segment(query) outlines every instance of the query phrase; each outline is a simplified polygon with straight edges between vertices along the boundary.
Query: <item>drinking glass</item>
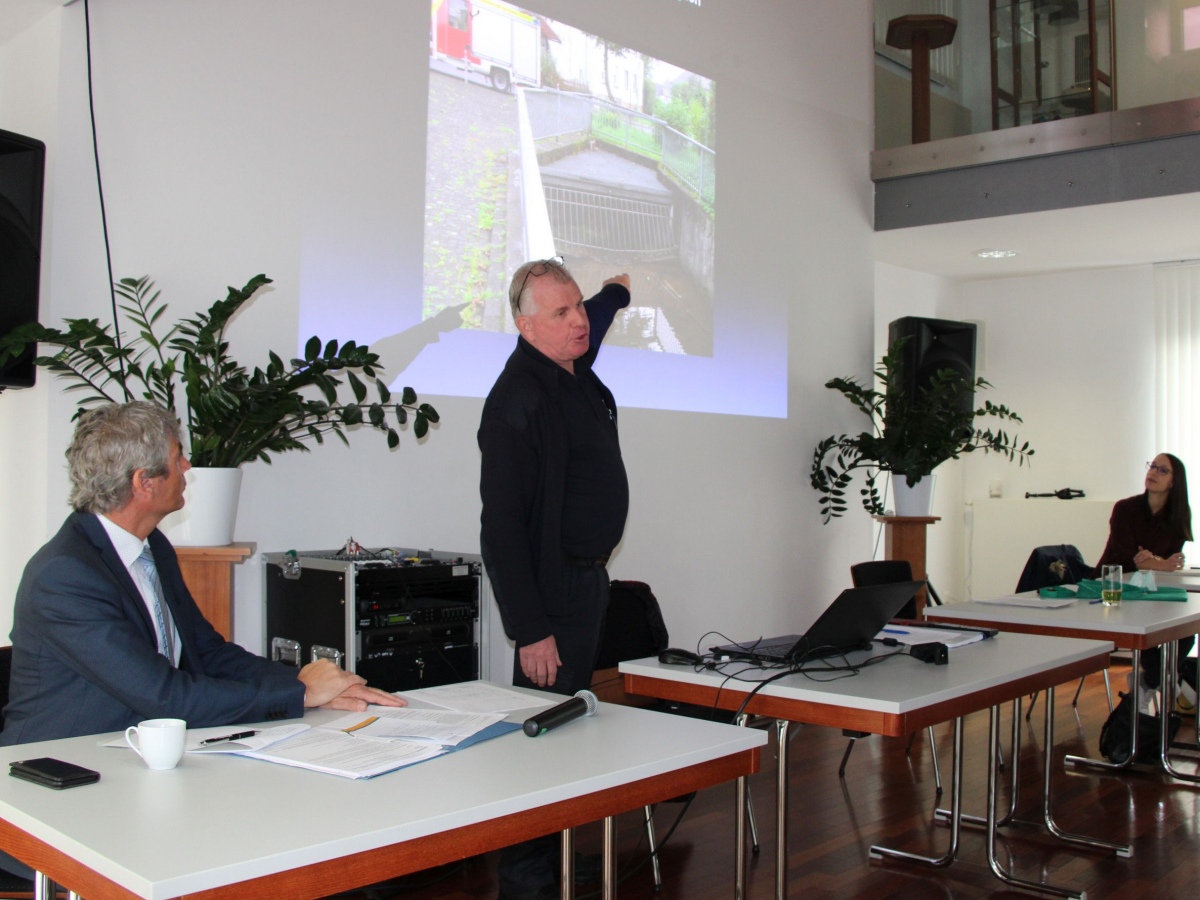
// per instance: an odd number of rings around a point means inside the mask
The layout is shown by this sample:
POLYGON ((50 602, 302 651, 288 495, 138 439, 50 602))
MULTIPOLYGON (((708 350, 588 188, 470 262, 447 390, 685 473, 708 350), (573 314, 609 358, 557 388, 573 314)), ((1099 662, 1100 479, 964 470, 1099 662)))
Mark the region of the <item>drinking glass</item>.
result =
POLYGON ((1122 599, 1123 583, 1123 576, 1122 565, 1103 565, 1101 572, 1101 598, 1104 606, 1110 607, 1119 605, 1122 599))

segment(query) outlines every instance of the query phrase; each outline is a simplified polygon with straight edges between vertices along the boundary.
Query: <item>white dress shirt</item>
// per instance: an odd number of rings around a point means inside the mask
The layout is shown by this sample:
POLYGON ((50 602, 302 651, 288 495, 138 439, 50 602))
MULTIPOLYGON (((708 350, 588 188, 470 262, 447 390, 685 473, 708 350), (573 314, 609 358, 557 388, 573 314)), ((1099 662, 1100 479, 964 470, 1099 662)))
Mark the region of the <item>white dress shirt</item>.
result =
POLYGON ((140 593, 150 615, 151 622, 154 626, 159 646, 167 646, 173 648, 172 664, 178 666, 180 651, 180 639, 168 606, 164 599, 161 605, 163 618, 167 628, 171 629, 171 640, 164 640, 165 636, 159 633, 154 610, 154 588, 143 568, 136 562, 148 543, 115 524, 101 513, 96 515, 108 535, 121 561, 126 567, 140 593))

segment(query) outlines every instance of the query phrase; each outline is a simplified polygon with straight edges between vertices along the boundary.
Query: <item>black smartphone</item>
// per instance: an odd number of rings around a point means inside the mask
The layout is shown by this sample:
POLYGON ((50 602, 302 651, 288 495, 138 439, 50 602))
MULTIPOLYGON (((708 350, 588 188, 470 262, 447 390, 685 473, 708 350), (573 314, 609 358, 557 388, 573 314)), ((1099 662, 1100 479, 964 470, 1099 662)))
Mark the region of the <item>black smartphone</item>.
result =
POLYGON ((63 789, 93 783, 99 780, 100 774, 94 770, 53 758, 46 757, 21 761, 15 761, 10 764, 10 775, 22 779, 55 789, 63 789))

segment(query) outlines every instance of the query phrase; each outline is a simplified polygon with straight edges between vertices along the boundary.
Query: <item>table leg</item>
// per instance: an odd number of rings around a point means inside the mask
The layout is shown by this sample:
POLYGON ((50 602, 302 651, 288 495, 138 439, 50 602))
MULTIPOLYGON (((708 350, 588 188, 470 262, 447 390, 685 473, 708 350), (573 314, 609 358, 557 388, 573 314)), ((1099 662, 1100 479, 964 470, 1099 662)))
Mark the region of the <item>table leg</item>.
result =
POLYGON ((1181 772, 1174 767, 1169 758, 1170 739, 1169 728, 1169 713, 1173 710, 1177 691, 1178 643, 1170 640, 1164 647, 1163 659, 1164 663, 1164 671, 1161 682, 1163 705, 1164 709, 1160 711, 1160 760, 1163 769, 1174 778, 1191 783, 1200 783, 1200 777, 1181 772))
MULTIPOLYGON (((1005 816, 998 821, 998 826, 1005 826, 1013 822, 1019 798, 1020 773, 1020 730, 1022 698, 1018 697, 1013 702, 1013 710, 1011 744, 1011 784, 1009 809, 1005 816)), ((959 817, 961 823, 981 827, 986 826, 988 817, 962 813, 959 817)), ((936 820, 948 820, 951 816, 950 810, 943 808, 936 808, 934 814, 936 820)))
MULTIPOLYGON (((573 900, 574 894, 574 833, 572 828, 568 828, 561 831, 560 874, 560 890, 561 900, 573 900)), ((607 868, 603 874, 604 882, 607 883, 607 868)))
MULTIPOLYGON (((736 778, 735 790, 735 900, 746 900, 746 873, 747 869, 746 848, 746 829, 748 786, 747 775, 736 778)), ((736 718, 734 723, 741 727, 747 727, 750 717, 747 713, 741 713, 736 718)))
POLYGON ((602 900, 615 900, 617 892, 616 861, 616 844, 617 826, 615 817, 609 816, 603 820, 602 878, 602 900))
POLYGON ((1065 758, 1065 763, 1076 765, 1084 765, 1111 770, 1122 770, 1128 768, 1136 758, 1138 746, 1138 708, 1140 697, 1140 649, 1133 648, 1132 657, 1133 686, 1131 691, 1132 709, 1132 717, 1131 728, 1132 734, 1130 755, 1123 763, 1114 763, 1106 760, 1077 756, 1068 754, 1065 758))
POLYGON ((952 767, 950 822, 951 835, 949 848, 942 857, 930 857, 873 844, 869 851, 870 858, 875 859, 885 858, 916 863, 936 867, 943 867, 951 864, 957 853, 960 829, 961 814, 963 739, 963 718, 956 718, 954 724, 952 767))
MULTIPOLYGON (((1193 716, 1195 728, 1195 739, 1197 744, 1200 745, 1200 697, 1199 695, 1197 705, 1193 710, 1193 716)), ((1198 660, 1198 673, 1200 673, 1200 660, 1198 660)), ((1200 634, 1195 637, 1200 638, 1200 634)))
POLYGON ((789 765, 789 743, 788 739, 789 723, 787 719, 776 719, 776 729, 778 762, 777 785, 777 852, 776 875, 776 900, 787 900, 788 827, 789 765))
POLYGON ((746 876, 746 815, 747 779, 745 775, 736 779, 735 794, 736 813, 735 818, 735 900, 745 900, 746 876))
MULTIPOLYGON (((987 795, 987 857, 989 866, 995 875, 1004 882, 1015 887, 1059 897, 1068 897, 1074 900, 1084 900, 1086 892, 1072 890, 1045 883, 1028 881, 1015 877, 1001 866, 996 855, 996 840, 997 818, 995 812, 999 736, 1000 706, 994 706, 990 708, 987 795)), ((1049 695, 1046 700, 1048 705, 1050 701, 1049 695)))
POLYGON ((1052 811, 1052 767, 1054 740, 1054 705, 1055 689, 1052 687, 1046 690, 1045 707, 1043 800, 1043 815, 1046 828, 1055 836, 1064 841, 1101 849, 1112 850, 1120 857, 1127 858, 1132 855, 1132 846, 1113 843, 1090 837, 1064 832, 1054 821, 1052 811))

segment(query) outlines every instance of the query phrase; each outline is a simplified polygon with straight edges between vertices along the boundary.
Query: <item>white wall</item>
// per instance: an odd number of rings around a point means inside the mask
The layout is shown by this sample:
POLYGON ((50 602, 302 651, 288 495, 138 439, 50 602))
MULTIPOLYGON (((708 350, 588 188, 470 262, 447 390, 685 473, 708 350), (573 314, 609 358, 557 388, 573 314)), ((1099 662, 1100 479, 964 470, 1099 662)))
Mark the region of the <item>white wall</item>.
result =
MULTIPOLYGON (((675 644, 690 646, 712 629, 734 636, 803 628, 848 580, 848 565, 869 553, 870 525, 862 515, 822 528, 806 469, 816 439, 850 423, 850 411, 821 386, 831 375, 869 372, 874 294, 871 244, 869 3, 865 0, 811 0, 800 5, 763 0, 709 0, 701 7, 672 2, 543 0, 538 9, 717 79, 721 168, 716 303, 734 305, 750 291, 777 297, 789 310, 788 418, 775 420, 624 410, 621 434, 632 494, 629 522, 611 574, 649 582, 662 602, 675 644)), ((153 274, 176 316, 205 307, 230 284, 264 271, 277 283, 240 316, 230 334, 235 354, 252 362, 296 346, 298 282, 309 224, 296 186, 329 174, 328 154, 341 154, 328 215, 353 217, 355 203, 384 202, 396 209, 393 232, 345 249, 344 289, 356 290, 360 262, 387 259, 394 292, 420 291, 427 9, 421 2, 305 0, 175 2, 108 0, 91 8, 96 107, 116 276, 153 274)), ((439 407, 443 422, 421 447, 406 433, 399 451, 390 454, 373 434, 355 434, 350 450, 333 445, 246 467, 235 539, 255 541, 260 551, 333 548, 352 535, 361 542, 478 552, 478 400, 422 396, 439 407)), ((106 282, 87 127, 82 3, 59 10, 45 27, 62 30, 62 73, 21 80, 22 95, 54 99, 60 119, 52 152, 44 320, 106 314, 106 282)), ((4 431, 26 457, 50 461, 0 469, 0 500, 35 492, 23 517, 25 547, 6 558, 5 585, 10 594, 14 570, 66 513, 61 455, 69 437, 70 400, 54 390, 0 399, 0 410, 27 403, 34 417, 4 431)), ((236 571, 235 639, 257 651, 262 643, 261 568, 256 559, 236 571)), ((0 66, 21 49, 0 46, 0 66)), ((0 629, 7 631, 8 601, 0 609, 0 629)))
POLYGON ((1183 49, 1183 10, 1196 6, 1192 0, 1124 0, 1115 6, 1117 47, 1117 96, 1119 109, 1129 109, 1144 105, 1193 98, 1200 95, 1200 51, 1183 49))
MULTIPOLYGON (((1026 423, 1017 430, 1037 450, 1031 467, 1018 467, 993 456, 976 456, 964 461, 963 498, 978 510, 988 501, 989 482, 1000 482, 1004 499, 1030 504, 1023 522, 1064 515, 1055 505, 1073 502, 1054 499, 1023 499, 1026 492, 1043 493, 1067 487, 1084 490, 1087 500, 1111 502, 1142 491, 1144 463, 1162 449, 1154 446, 1154 304, 1151 268, 1129 267, 965 283, 959 286, 964 318, 986 322, 987 377, 995 386, 993 399, 1019 411, 1026 423)), ((1050 541, 1035 526, 986 551, 1005 555, 1015 568, 1010 579, 1013 587, 1029 552, 1040 543, 1077 543, 1089 563, 1094 563, 1103 547, 1095 541, 1096 518, 1107 519, 1102 513, 1081 511, 1073 532, 1050 541)), ((982 584, 976 586, 978 597, 992 588, 982 584)))
POLYGON ((1037 450, 1031 467, 1016 467, 992 456, 967 459, 965 489, 967 499, 986 497, 989 480, 1001 480, 1005 497, 1066 487, 1082 488, 1091 499, 1117 499, 1141 491, 1144 461, 1154 456, 1154 315, 1152 271, 1149 267, 1129 267, 964 283, 960 288, 964 317, 986 322, 988 378, 995 386, 993 399, 1016 409, 1026 421, 1019 431, 1037 450))
POLYGON ((1115 500, 1142 491, 1143 463, 1165 448, 1154 447, 1154 305, 1152 271, 1148 266, 1057 273, 1051 275, 958 282, 885 264, 876 264, 876 357, 885 348, 887 323, 905 314, 976 321, 980 326, 977 372, 994 386, 981 397, 1009 406, 1025 419, 1015 430, 1036 449, 1031 466, 1019 466, 993 454, 975 454, 939 467, 934 513, 943 519, 928 530, 928 572, 943 599, 967 599, 1013 588, 1031 549, 1042 543, 1076 543, 1091 563, 1102 550, 1108 515, 1103 513, 1115 500), (1083 490, 1089 503, 1064 511, 1057 499, 1024 499, 1024 493, 1044 493, 1067 487, 1083 490), (979 541, 973 527, 976 516, 987 522, 979 541), (991 485, 999 485, 1002 504, 988 497, 991 485), (1046 528, 1062 526, 1065 532, 1052 535, 1046 528), (979 578, 972 580, 972 559, 979 578))

